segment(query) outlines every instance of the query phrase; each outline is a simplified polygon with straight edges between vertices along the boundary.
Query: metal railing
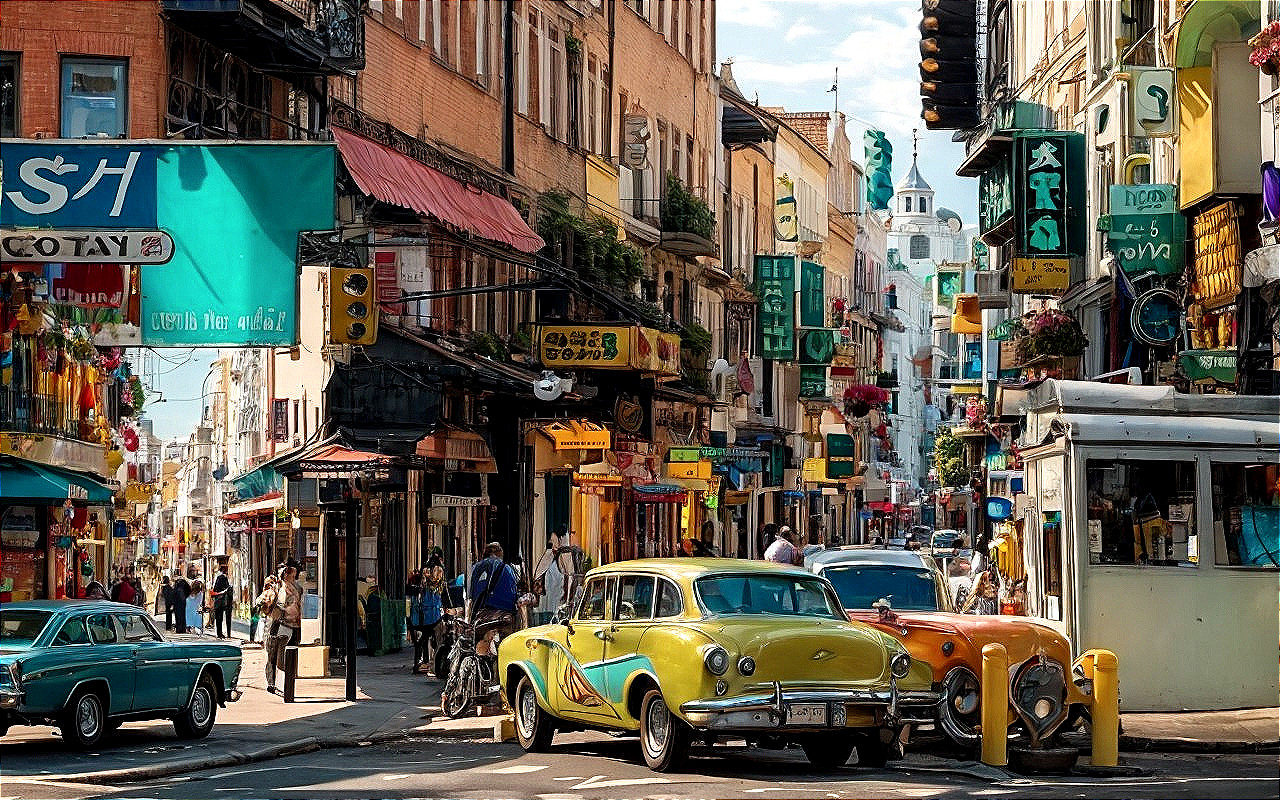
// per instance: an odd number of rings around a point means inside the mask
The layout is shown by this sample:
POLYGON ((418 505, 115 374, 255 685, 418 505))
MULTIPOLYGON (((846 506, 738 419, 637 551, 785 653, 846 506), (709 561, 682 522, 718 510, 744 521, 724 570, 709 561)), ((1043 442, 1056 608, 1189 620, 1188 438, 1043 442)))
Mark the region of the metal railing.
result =
POLYGON ((54 435, 80 440, 81 426, 79 410, 73 403, 61 402, 54 396, 32 394, 25 390, 10 389, 0 390, 0 430, 12 432, 54 435))

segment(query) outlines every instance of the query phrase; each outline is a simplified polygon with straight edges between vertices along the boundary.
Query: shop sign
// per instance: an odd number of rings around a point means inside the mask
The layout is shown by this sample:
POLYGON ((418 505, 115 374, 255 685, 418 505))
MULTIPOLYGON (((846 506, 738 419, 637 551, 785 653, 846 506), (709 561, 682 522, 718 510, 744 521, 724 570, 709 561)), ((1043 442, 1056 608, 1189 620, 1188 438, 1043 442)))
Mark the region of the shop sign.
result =
POLYGON ((984 234, 998 227, 1009 219, 1013 212, 1013 185, 1010 159, 1006 155, 979 176, 979 210, 980 232, 984 234))
POLYGON ((28 506, 11 506, 5 510, 3 519, 0 523, 0 542, 4 547, 33 548, 37 545, 40 535, 36 520, 36 508, 28 506))
POLYGON ((1212 379, 1227 384, 1234 384, 1236 380, 1237 356, 1234 350, 1184 350, 1179 356, 1183 371, 1191 381, 1212 379))
POLYGON ((1067 210, 1082 206, 1086 201, 1084 180, 1087 163, 1084 157, 1084 135, 1076 132, 1037 131, 1015 133, 1016 172, 1018 189, 1015 193, 1017 233, 1016 242, 1017 254, 1030 257, 1083 255, 1088 240, 1083 223, 1086 215, 1078 210, 1072 215, 1067 210))
POLYGON ((1154 270, 1160 275, 1172 275, 1182 271, 1185 259, 1186 219, 1177 209, 1177 187, 1171 184, 1145 184, 1141 185, 1111 185, 1110 190, 1111 215, 1108 242, 1124 272, 1131 275, 1154 270))
POLYGON ((611 441, 609 430, 597 424, 584 421, 570 420, 564 420, 546 424, 539 430, 552 439, 555 450, 609 449, 611 441))
POLYGON ((148 503, 156 490, 155 483, 143 483, 130 481, 125 488, 125 503, 138 504, 148 503))
POLYGON ((854 459, 855 447, 853 437, 847 434, 828 434, 826 438, 827 468, 827 474, 832 478, 843 478, 852 477, 855 472, 855 464, 854 459))
POLYGON ((710 480, 712 472, 712 463, 708 460, 696 460, 698 461, 667 463, 667 476, 672 479, 685 479, 710 480))
POLYGON ((794 304, 796 259, 791 256, 757 256, 754 291, 760 302, 759 317, 761 340, 761 355, 763 359, 789 361, 795 357, 795 333, 794 304))
POLYGON ((816 328, 801 331, 799 337, 799 360, 801 364, 826 366, 832 362, 835 352, 835 337, 839 331, 823 328, 816 328))
POLYGON ((52 302, 84 308, 121 308, 125 299, 125 267, 115 264, 69 263, 48 263, 43 265, 45 278, 50 288, 50 298, 52 302))
POLYGON ((762 459, 766 457, 765 451, 759 448, 743 447, 701 447, 698 452, 701 458, 722 462, 738 461, 752 459, 762 459))
POLYGON ((954 305, 954 296, 962 292, 962 283, 963 273, 958 270, 939 270, 936 275, 936 303, 949 309, 954 305))
POLYGON ((640 371, 656 373, 660 375, 676 376, 680 374, 680 356, 681 342, 679 334, 661 332, 650 328, 640 327, 634 330, 634 342, 632 350, 631 366, 640 371))
POLYGON ((798 207, 794 192, 794 182, 785 174, 777 179, 778 187, 778 193, 775 203, 775 238, 782 242, 797 242, 799 238, 798 216, 797 211, 798 207))
POLYGON ((1124 69, 1131 74, 1132 85, 1129 92, 1131 120, 1130 131, 1141 131, 1145 137, 1169 137, 1174 135, 1176 128, 1171 102, 1175 95, 1174 70, 1166 68, 1153 68, 1128 66, 1124 69))
POLYGON ((701 456, 701 448, 673 447, 668 449, 667 456, 668 463, 681 463, 696 462, 701 456))
POLYGON ((1178 296, 1168 289, 1153 289, 1138 297, 1131 312, 1130 319, 1131 330, 1140 341, 1153 346, 1166 346, 1176 341, 1181 332, 1182 308, 1178 296))
POLYGON ((649 167, 648 151, 648 142, 651 137, 648 118, 639 114, 628 114, 623 116, 623 135, 622 164, 632 170, 643 170, 649 167))
POLYGON ((174 242, 167 232, 156 230, 62 229, 62 230, 0 228, 0 257, 7 261, 24 262, 162 264, 173 258, 174 242))
POLYGON ((456 508, 479 507, 490 505, 490 498, 486 495, 474 497, 440 494, 431 494, 431 506, 437 508, 456 508))
POLYGON ((1002 342, 1011 339, 1019 319, 1015 317, 1004 320, 988 330, 988 339, 1002 342))
POLYGON ((827 381, 827 367, 819 365, 801 365, 800 371, 799 398, 818 398, 827 397, 829 393, 827 381))
POLYGON ((1034 294, 1062 294, 1069 287, 1070 261, 1069 257, 1015 257, 1012 262, 1010 274, 1011 291, 1015 293, 1034 294))
POLYGON ((631 341, 633 328, 629 326, 539 326, 538 331, 539 359, 545 367, 554 368, 631 369, 631 341))
POLYGON ((824 269, 822 265, 807 261, 801 261, 799 325, 809 327, 820 327, 826 324, 826 311, 824 289, 824 269))
POLYGON ((36 143, 20 140, 6 140, 3 145, 4 190, 0 199, 0 224, 44 227, 97 225, 113 227, 155 227, 157 220, 157 155, 161 147, 136 143, 122 144, 36 143))
POLYGON ((1194 250, 1193 277, 1191 288, 1192 297, 1205 309, 1214 309, 1233 302, 1241 289, 1242 253, 1235 203, 1227 200, 1195 216, 1192 225, 1192 237, 1194 250))

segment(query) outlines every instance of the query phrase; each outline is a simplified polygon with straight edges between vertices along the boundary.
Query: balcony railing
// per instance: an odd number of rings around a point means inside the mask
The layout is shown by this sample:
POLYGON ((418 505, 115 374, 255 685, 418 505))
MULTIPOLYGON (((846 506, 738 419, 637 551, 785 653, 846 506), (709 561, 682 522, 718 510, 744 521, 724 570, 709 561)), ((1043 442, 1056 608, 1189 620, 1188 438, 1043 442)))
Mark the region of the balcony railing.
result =
POLYGON ((0 431, 51 435, 74 439, 81 439, 81 422, 79 409, 74 403, 60 402, 56 397, 6 389, 0 392, 0 431))
POLYGON ((365 57, 364 21, 359 0, 162 0, 161 5, 172 22, 244 59, 257 68, 274 73, 332 74, 351 73, 363 69, 365 57))

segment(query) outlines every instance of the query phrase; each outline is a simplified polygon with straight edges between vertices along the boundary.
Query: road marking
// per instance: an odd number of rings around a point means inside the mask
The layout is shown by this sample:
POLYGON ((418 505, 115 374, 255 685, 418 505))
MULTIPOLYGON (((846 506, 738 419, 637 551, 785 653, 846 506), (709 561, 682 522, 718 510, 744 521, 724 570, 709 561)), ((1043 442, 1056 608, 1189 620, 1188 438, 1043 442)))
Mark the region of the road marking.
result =
POLYGON ((553 780, 556 781, 579 781, 584 779, 583 776, 563 776, 561 777, 554 777, 553 780))
POLYGON ((651 777, 631 779, 602 780, 608 776, 602 775, 597 775, 570 788, 574 790, 586 788, 595 788, 663 784, 669 784, 674 782, 666 778, 651 777))
POLYGON ((401 780, 413 777, 415 776, 412 774, 390 774, 381 776, 382 781, 390 781, 401 780))
POLYGON ((519 774, 537 772, 547 769, 548 765, 515 765, 511 766, 486 770, 490 774, 519 774))

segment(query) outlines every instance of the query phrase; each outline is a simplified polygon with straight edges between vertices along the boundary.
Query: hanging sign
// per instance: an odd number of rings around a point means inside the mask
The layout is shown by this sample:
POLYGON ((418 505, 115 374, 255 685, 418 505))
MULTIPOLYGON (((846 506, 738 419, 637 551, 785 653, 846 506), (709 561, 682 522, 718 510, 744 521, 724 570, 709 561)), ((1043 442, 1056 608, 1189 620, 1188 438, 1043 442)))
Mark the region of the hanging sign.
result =
POLYGON ((1083 221, 1087 215, 1076 206, 1085 203, 1085 178, 1084 137, 1081 133, 1053 131, 1017 132, 1015 140, 1017 187, 1016 193, 1017 254, 1024 256, 1083 256, 1088 241, 1083 221))
POLYGON ((790 361, 795 357, 795 324, 794 315, 795 269, 796 261, 793 256, 756 256, 756 279, 754 289, 759 301, 759 320, 761 339, 761 356, 766 359, 790 361))
POLYGON ((799 325, 809 327, 822 327, 826 321, 826 311, 824 293, 824 269, 822 265, 807 261, 802 261, 801 266, 799 325))
POLYGON ((787 242, 796 242, 799 238, 798 213, 797 201, 794 195, 794 181, 785 175, 777 179, 779 193, 775 202, 775 237, 778 241, 787 242))
POLYGON ((1175 96, 1174 70, 1165 68, 1149 68, 1129 66, 1124 69, 1131 74, 1132 84, 1129 93, 1132 113, 1130 131, 1142 131, 1146 137, 1169 137, 1177 133, 1173 110, 1173 100, 1175 96))
POLYGON ((490 505, 490 500, 488 496, 471 497, 441 494, 431 494, 431 506, 437 508, 478 507, 490 505))
POLYGON ((174 242, 167 232, 157 230, 97 229, 26 229, 0 228, 0 257, 7 261, 27 262, 163 264, 173 258, 174 242))
POLYGON ((538 347, 539 359, 545 367, 609 369, 631 369, 631 341, 633 329, 628 326, 541 326, 538 330, 538 347))
POLYGON ((1110 246, 1125 273, 1130 275, 1153 271, 1161 275, 1172 275, 1183 271, 1185 256, 1186 219, 1177 209, 1177 187, 1171 184, 1146 184, 1142 185, 1112 185, 1109 190, 1111 211, 1110 226, 1107 237, 1110 246))
POLYGON ((643 170, 649 167, 648 149, 648 143, 651 135, 647 116, 636 114, 623 115, 623 135, 622 164, 632 170, 643 170))
POLYGON ((1066 257, 1017 257, 1013 259, 1010 274, 1011 292, 1029 294, 1062 294, 1069 287, 1070 259, 1066 257))

